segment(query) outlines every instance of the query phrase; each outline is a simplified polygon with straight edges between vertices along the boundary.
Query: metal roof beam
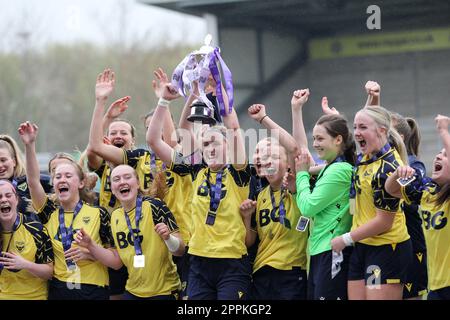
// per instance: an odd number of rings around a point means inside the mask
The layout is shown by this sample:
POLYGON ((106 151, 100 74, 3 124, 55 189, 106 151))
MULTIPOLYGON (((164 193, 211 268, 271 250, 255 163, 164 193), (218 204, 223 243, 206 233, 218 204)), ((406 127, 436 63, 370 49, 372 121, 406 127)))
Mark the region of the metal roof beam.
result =
POLYGON ((186 0, 184 1, 178 1, 177 7, 182 8, 190 8, 206 6, 227 5, 231 4, 235 4, 245 2, 253 2, 257 0, 186 0))

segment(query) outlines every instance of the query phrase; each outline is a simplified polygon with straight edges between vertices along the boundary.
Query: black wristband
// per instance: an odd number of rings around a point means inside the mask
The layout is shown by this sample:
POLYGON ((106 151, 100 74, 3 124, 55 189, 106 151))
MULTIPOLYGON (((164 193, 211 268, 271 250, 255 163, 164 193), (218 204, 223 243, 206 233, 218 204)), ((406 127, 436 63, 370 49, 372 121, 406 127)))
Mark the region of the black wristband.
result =
POLYGON ((266 116, 267 117, 269 116, 267 114, 265 115, 260 119, 259 123, 262 124, 262 122, 266 116))

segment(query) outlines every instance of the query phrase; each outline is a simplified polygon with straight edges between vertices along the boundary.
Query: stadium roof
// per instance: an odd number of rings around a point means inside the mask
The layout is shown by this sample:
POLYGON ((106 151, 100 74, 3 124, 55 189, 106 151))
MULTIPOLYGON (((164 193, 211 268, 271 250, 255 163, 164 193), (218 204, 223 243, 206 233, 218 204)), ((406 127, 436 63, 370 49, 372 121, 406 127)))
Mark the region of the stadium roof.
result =
POLYGON ((208 13, 217 15, 219 27, 254 27, 293 34, 298 30, 314 36, 331 35, 338 33, 356 33, 362 30, 369 15, 366 11, 368 6, 376 3, 381 9, 382 30, 394 30, 448 25, 450 18, 450 0, 380 0, 375 2, 371 0, 177 0, 138 0, 143 3, 198 16, 208 13))

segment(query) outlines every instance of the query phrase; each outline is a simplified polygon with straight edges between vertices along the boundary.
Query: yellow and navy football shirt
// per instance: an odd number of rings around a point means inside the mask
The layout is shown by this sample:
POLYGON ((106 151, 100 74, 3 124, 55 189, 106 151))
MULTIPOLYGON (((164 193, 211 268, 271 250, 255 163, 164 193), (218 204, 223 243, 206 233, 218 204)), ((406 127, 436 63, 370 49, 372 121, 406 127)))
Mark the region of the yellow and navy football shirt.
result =
MULTIPOLYGON (((25 175, 18 177, 14 177, 11 181, 16 187, 16 192, 19 197, 19 201, 17 211, 22 213, 26 215, 35 214, 34 210, 31 210, 32 206, 31 205, 31 197, 27 180, 25 175)), ((49 175, 41 174, 40 179, 41 186, 43 187, 46 194, 50 194, 53 193, 53 187, 51 183, 51 178, 49 175)))
POLYGON ((280 270, 292 270, 293 267, 300 267, 305 270, 307 261, 306 251, 308 236, 308 231, 300 232, 296 230, 296 226, 301 215, 294 199, 290 192, 284 191, 283 202, 286 211, 285 226, 279 222, 279 207, 281 192, 279 189, 273 193, 276 209, 274 210, 271 200, 270 191, 270 186, 266 186, 257 196, 256 217, 256 226, 259 240, 260 240, 253 268, 253 273, 262 267, 267 265, 280 270))
POLYGON ((172 214, 166 205, 160 199, 145 197, 142 203, 142 214, 139 224, 139 231, 136 230, 135 214, 135 208, 127 212, 133 231, 140 239, 142 253, 145 257, 145 268, 133 268, 135 252, 133 238, 129 231, 123 208, 121 207, 113 211, 111 218, 111 228, 114 240, 115 246, 124 265, 127 267, 129 276, 126 285, 126 290, 132 294, 139 297, 150 297, 160 295, 169 295, 180 288, 180 281, 177 272, 176 266, 173 262, 169 251, 165 243, 154 229, 155 225, 161 222, 167 225, 171 233, 178 231, 178 227, 172 214))
POLYGON ((124 156, 123 163, 129 165, 135 169, 139 180, 139 184, 140 188, 144 191, 149 189, 154 178, 154 174, 164 169, 163 163, 160 159, 155 157, 155 168, 151 168, 151 157, 152 153, 148 150, 142 149, 135 149, 133 150, 124 150, 124 156))
POLYGON ((218 172, 212 170, 204 165, 193 165, 181 163, 175 158, 177 157, 174 153, 174 160, 171 165, 172 172, 180 175, 191 174, 193 183, 192 191, 191 208, 192 219, 191 226, 191 238, 189 244, 189 253, 193 255, 212 258, 240 258, 247 253, 245 242, 245 238, 246 230, 240 214, 239 207, 243 200, 247 199, 249 192, 249 183, 251 175, 249 164, 238 171, 233 165, 229 165, 223 170, 221 199, 217 209, 215 221, 213 225, 206 224, 207 215, 210 210, 211 192, 211 185, 215 184, 218 172))
POLYGON ((175 218, 180 229, 180 233, 185 244, 189 244, 190 234, 190 213, 185 209, 190 206, 187 202, 191 196, 192 184, 192 180, 190 174, 175 174, 170 170, 166 169, 162 162, 158 157, 154 156, 155 164, 156 168, 152 168, 152 152, 144 149, 137 149, 135 150, 130 150, 125 152, 124 157, 124 163, 128 163, 131 167, 135 168, 138 177, 141 190, 149 190, 154 178, 154 174, 160 171, 165 171, 168 190, 163 200, 169 208, 175 218))
POLYGON ((111 213, 112 211, 120 206, 120 203, 112 193, 111 186, 110 178, 111 170, 110 166, 103 160, 100 167, 94 171, 100 178, 99 206, 100 206, 106 209, 111 213))
MULTIPOLYGON (((19 224, 13 232, 0 232, 3 239, 2 251, 13 253, 20 256, 29 261, 39 264, 45 264, 53 262, 53 252, 51 242, 46 230, 41 222, 33 220, 18 212, 19 218, 19 224)), ((47 281, 37 277, 26 270, 10 270, 4 269, 0 271, 0 300, 46 300, 48 295, 47 285, 47 281)))
POLYGON ((439 190, 439 186, 428 178, 421 186, 416 183, 400 188, 405 199, 408 204, 413 203, 419 204, 419 210, 422 220, 422 225, 425 237, 427 250, 428 272, 428 281, 429 289, 434 290, 450 287, 450 252, 449 248, 450 242, 450 227, 449 223, 450 215, 450 199, 447 199, 442 205, 438 205, 436 201, 438 197, 439 190))
MULTIPOLYGON (((153 173, 151 169, 151 154, 148 150, 142 149, 135 149, 131 150, 123 150, 124 153, 122 163, 129 165, 135 169, 139 180, 141 190, 148 190, 150 187, 153 180, 153 173)), ((93 171, 100 177, 101 185, 99 197, 99 205, 107 209, 111 213, 114 209, 118 208, 120 204, 112 193, 110 179, 111 167, 103 160, 99 168, 98 168, 93 171)), ((157 158, 155 160, 157 172, 163 169, 162 161, 157 158)))
POLYGON ((166 176, 166 183, 168 188, 168 192, 164 198, 164 201, 174 216, 177 222, 181 236, 186 245, 188 245, 191 237, 191 221, 190 200, 192 197, 192 183, 191 174, 177 174, 168 168, 165 172, 166 176))
MULTIPOLYGON (((54 271, 54 277, 60 281, 74 283, 90 284, 100 286, 108 286, 109 280, 107 269, 100 261, 82 260, 77 262, 78 270, 72 271, 67 269, 66 261, 64 255, 64 251, 61 240, 61 235, 59 225, 59 207, 53 202, 48 197, 45 203, 38 211, 39 217, 46 227, 51 240, 55 258, 54 271)), ((92 206, 84 202, 84 204, 73 222, 73 211, 64 211, 64 218, 67 229, 72 223, 73 235, 82 228, 89 234, 93 241, 99 245, 106 247, 110 247, 112 243, 112 239, 110 227, 110 216, 106 209, 99 207, 92 206)))
POLYGON ((355 175, 356 207, 356 211, 353 217, 353 221, 351 231, 367 223, 376 216, 376 209, 390 212, 395 215, 394 221, 391 229, 381 234, 359 241, 364 244, 376 246, 400 243, 409 239, 410 237, 407 231, 404 213, 402 212, 399 199, 390 195, 385 189, 385 183, 388 177, 403 163, 397 151, 393 147, 374 162, 368 161, 368 165, 363 162, 369 159, 365 155, 360 165, 358 165, 355 175))

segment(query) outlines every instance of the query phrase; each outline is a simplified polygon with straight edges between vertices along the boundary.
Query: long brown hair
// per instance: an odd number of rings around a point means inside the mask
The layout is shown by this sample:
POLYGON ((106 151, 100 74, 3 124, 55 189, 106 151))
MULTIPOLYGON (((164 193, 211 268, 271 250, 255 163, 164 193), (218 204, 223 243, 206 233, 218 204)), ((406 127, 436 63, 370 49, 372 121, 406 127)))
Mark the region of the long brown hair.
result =
POLYGON ((354 166, 356 159, 356 145, 352 134, 349 129, 347 124, 347 120, 341 115, 322 115, 316 123, 316 125, 321 125, 325 128, 327 132, 331 137, 335 138, 340 135, 342 138, 342 146, 341 151, 345 158, 348 163, 354 166))
POLYGON ((436 201, 437 205, 442 205, 444 204, 446 200, 450 198, 450 183, 446 183, 441 189, 439 193, 436 201))
POLYGON ((408 155, 413 155, 418 157, 421 138, 419 128, 417 123, 414 118, 404 117, 397 113, 391 113, 391 115, 395 129, 397 130, 399 134, 403 136, 403 138, 408 155))
POLYGON ((149 191, 148 195, 155 198, 160 198, 158 199, 164 200, 165 197, 167 193, 168 189, 166 181, 166 172, 164 171, 160 171, 155 174, 154 173, 154 178, 149 189, 149 191))

